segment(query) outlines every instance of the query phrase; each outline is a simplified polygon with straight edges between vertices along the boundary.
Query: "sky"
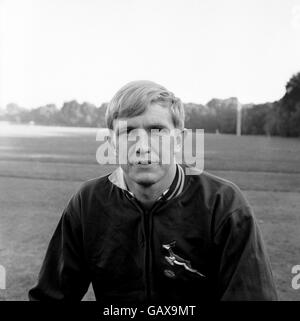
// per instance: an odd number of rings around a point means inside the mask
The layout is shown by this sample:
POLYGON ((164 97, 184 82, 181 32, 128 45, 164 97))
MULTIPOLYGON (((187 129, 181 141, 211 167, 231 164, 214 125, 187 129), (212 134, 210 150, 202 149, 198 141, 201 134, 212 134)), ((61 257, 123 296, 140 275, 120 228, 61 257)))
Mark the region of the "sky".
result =
POLYGON ((98 106, 110 100, 117 90, 129 81, 140 79, 148 79, 161 84, 173 92, 185 102, 206 103, 213 98, 237 97, 241 103, 262 103, 279 99, 284 95, 286 83, 292 75, 300 71, 300 0, 148 0, 0 0, 0 107, 4 108, 8 103, 13 102, 25 108, 34 108, 53 102, 60 108, 65 101, 75 99, 80 103, 87 101, 98 106))

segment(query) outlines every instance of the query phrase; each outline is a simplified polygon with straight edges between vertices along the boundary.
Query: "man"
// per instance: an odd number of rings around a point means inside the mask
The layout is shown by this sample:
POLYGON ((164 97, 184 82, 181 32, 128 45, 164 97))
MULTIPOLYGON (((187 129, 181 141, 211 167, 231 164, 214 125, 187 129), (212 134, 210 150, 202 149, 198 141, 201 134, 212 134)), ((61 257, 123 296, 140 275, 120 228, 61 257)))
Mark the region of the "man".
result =
POLYGON ((30 300, 81 300, 91 282, 97 299, 101 302, 133 302, 192 302, 199 303, 205 300, 276 300, 277 297, 269 261, 266 254, 260 232, 249 204, 235 184, 204 172, 197 175, 186 175, 185 166, 175 162, 174 154, 183 145, 182 136, 175 135, 169 151, 170 163, 162 163, 163 152, 152 145, 155 135, 168 136, 175 128, 184 133, 184 111, 182 102, 165 88, 151 81, 135 81, 126 85, 118 91, 108 106, 106 114, 107 127, 114 132, 111 142, 119 156, 124 143, 128 145, 125 151, 127 161, 110 174, 86 182, 71 199, 65 209, 49 245, 40 273, 38 283, 29 293, 30 300), (128 138, 136 131, 141 131, 138 145, 128 138))

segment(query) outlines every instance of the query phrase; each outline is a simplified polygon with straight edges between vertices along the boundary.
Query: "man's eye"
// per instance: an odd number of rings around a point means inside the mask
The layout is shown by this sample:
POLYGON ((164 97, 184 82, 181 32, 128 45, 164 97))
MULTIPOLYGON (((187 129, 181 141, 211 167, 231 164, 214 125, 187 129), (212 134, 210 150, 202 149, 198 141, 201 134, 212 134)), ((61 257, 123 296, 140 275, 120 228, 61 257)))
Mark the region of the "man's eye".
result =
POLYGON ((119 135, 123 135, 127 134, 128 135, 131 131, 132 133, 132 128, 127 128, 125 131, 125 129, 119 132, 119 135))
POLYGON ((157 128, 153 129, 153 131, 154 135, 155 133, 158 134, 168 134, 169 133, 168 129, 164 128, 157 128))

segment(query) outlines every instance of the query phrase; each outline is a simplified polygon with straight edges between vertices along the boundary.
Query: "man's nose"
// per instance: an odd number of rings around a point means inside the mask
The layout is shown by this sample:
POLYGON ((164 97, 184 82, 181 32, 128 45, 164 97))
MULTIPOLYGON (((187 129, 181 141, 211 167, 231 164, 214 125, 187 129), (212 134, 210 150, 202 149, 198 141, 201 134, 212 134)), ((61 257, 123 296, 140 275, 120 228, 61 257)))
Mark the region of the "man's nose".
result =
POLYGON ((138 144, 136 146, 136 154, 141 155, 145 154, 150 153, 150 138, 147 132, 146 131, 142 131, 138 133, 140 134, 139 135, 138 140, 139 140, 138 144))

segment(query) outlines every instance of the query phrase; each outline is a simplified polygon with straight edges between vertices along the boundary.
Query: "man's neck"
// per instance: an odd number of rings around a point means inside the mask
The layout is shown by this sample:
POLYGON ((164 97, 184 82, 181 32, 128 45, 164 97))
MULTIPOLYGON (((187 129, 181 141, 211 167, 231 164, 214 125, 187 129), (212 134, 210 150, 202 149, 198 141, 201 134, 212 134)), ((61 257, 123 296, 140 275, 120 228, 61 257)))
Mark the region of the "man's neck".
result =
POLYGON ((156 183, 149 186, 146 186, 138 184, 133 181, 129 180, 125 176, 126 183, 129 189, 142 204, 147 208, 151 207, 161 194, 170 187, 175 177, 176 171, 176 164, 172 164, 169 169, 169 171, 167 175, 160 181, 156 183))

